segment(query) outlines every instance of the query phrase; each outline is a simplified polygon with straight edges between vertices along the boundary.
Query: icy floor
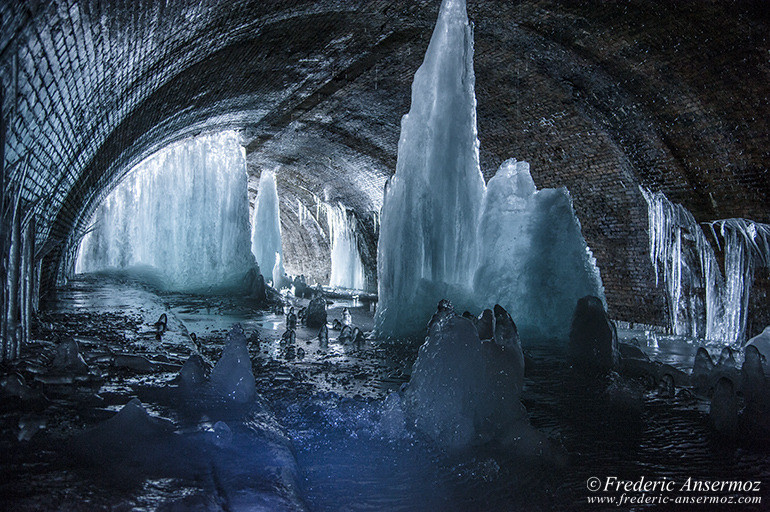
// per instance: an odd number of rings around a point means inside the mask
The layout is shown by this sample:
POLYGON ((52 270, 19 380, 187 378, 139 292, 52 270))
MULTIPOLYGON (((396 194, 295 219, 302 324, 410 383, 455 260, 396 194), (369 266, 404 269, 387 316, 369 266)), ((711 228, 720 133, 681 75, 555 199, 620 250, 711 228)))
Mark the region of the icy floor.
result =
MULTIPOLYGON (((18 510, 89 509, 237 510, 247 503, 262 503, 265 509, 305 509, 313 511, 424 510, 569 510, 586 508, 586 478, 619 474, 625 479, 670 477, 749 478, 769 481, 770 459, 766 448, 750 442, 728 442, 711 434, 707 419, 708 403, 685 393, 666 399, 649 379, 623 376, 591 387, 573 380, 560 350, 547 345, 528 347, 524 401, 532 424, 565 450, 569 462, 562 468, 525 465, 491 446, 449 456, 410 430, 391 425, 383 412, 386 395, 408 380, 417 347, 397 350, 368 341, 361 347, 336 342, 331 330, 328 350, 318 345, 317 330, 299 327, 295 351, 289 352, 279 341, 284 328, 282 315, 268 314, 236 299, 157 294, 132 284, 82 279, 74 281, 44 320, 39 341, 16 371, 45 396, 22 401, 4 398, 0 405, 0 491, 3 507, 18 510), (259 393, 263 398, 256 410, 221 410, 174 394, 173 379, 193 348, 186 333, 195 331, 203 343, 205 358, 217 361, 228 329, 237 320, 248 335, 258 331, 262 343, 249 346, 259 393), (97 463, 74 462, 68 444, 74 435, 109 418, 133 398, 139 398, 151 415, 173 421, 175 437, 125 461, 103 446, 97 463), (45 369, 56 338, 66 332, 75 334, 92 372, 78 377, 53 375, 45 369), (163 311, 168 312, 170 330, 159 343, 148 330, 163 311), (46 425, 28 441, 17 441, 21 426, 40 420, 46 425), (215 421, 225 418, 233 433, 224 445, 216 438, 215 421), (127 355, 125 366, 114 367, 115 354, 127 355)), ((656 335, 654 342, 642 333, 620 332, 623 339, 638 337, 649 355, 678 369, 690 369, 695 347, 656 335)), ((329 307, 330 320, 341 317, 342 307, 350 307, 355 325, 371 330, 372 316, 367 305, 341 300, 329 307)))

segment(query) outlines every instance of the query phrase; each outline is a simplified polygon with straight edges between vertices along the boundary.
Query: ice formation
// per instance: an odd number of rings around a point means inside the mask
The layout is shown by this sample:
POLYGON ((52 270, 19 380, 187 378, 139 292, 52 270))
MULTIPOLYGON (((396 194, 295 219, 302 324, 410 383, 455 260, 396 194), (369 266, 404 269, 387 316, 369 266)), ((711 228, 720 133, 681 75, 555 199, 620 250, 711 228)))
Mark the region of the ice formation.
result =
POLYGON ((246 337, 240 325, 236 324, 227 334, 223 351, 221 356, 211 373, 210 380, 213 389, 221 396, 233 402, 244 403, 253 401, 257 395, 251 360, 249 355, 246 337))
POLYGON ((574 214, 571 199, 566 188, 537 190, 529 170, 529 164, 512 159, 503 163, 487 186, 478 233, 479 262, 474 281, 474 294, 476 299, 489 303, 497 303, 515 312, 518 328, 526 338, 566 338, 575 306, 579 299, 588 295, 596 296, 604 303, 603 290, 598 270, 581 232, 580 223, 574 214))
POLYGON ((198 289, 227 284, 242 276, 254 263, 249 248, 248 206, 245 155, 238 133, 229 131, 186 140, 161 150, 135 167, 107 197, 94 214, 94 229, 85 235, 79 248, 76 271, 87 272, 113 268, 121 269, 150 266, 162 272, 164 283, 169 289, 179 290, 198 289))
POLYGON ((641 191, 648 205, 650 255, 657 279, 662 274, 668 300, 670 329, 675 334, 702 338, 729 343, 744 341, 750 290, 756 268, 770 266, 770 226, 743 219, 730 219, 715 221, 709 224, 713 236, 719 245, 720 236, 724 242, 725 274, 721 272, 713 247, 691 213, 681 205, 672 203, 660 192, 654 193, 642 188, 641 191))
POLYGON ((498 316, 494 339, 482 342, 472 321, 456 315, 447 301, 443 301, 430 323, 426 341, 420 348, 405 397, 406 403, 417 428, 439 444, 449 449, 458 449, 494 438, 504 437, 503 431, 521 424, 527 425, 527 414, 519 400, 523 378, 523 357, 513 323, 503 310, 498 316), (506 326, 506 317, 510 324, 506 326))
POLYGON ((754 346, 766 359, 770 360, 770 325, 764 329, 762 333, 750 339, 747 343, 746 349, 750 346, 754 346))
POLYGON ((329 234, 331 249, 331 265, 330 286, 358 290, 363 290, 365 286, 364 270, 356 239, 356 221, 354 216, 348 214, 347 210, 340 203, 332 204, 323 204, 329 229, 329 234))
POLYGON ((476 308, 484 304, 498 302, 516 312, 516 319, 530 336, 565 337, 576 300, 585 295, 603 296, 599 274, 583 238, 566 189, 536 191, 526 162, 507 161, 486 187, 479 167, 472 30, 467 19, 465 0, 444 0, 425 58, 413 81, 411 110, 402 120, 396 172, 385 187, 378 251, 379 302, 375 319, 378 334, 395 338, 420 332, 434 304, 444 297, 451 297, 458 307, 476 308))
POLYGON ((617 335, 600 299, 593 296, 586 296, 577 301, 570 331, 569 342, 570 359, 579 371, 602 373, 607 372, 617 367, 619 362, 619 351, 617 335))
POLYGON ((378 262, 379 303, 376 314, 377 330, 387 336, 403 332, 414 333, 422 329, 434 306, 450 286, 470 287, 475 260, 475 232, 485 183, 479 169, 474 86, 472 29, 468 23, 464 0, 444 0, 425 58, 414 77, 410 112, 402 118, 396 172, 386 184, 382 209, 378 262))
POLYGON ((274 171, 263 170, 260 177, 259 186, 254 208, 252 227, 252 243, 251 248, 263 275, 266 280, 271 280, 274 287, 280 288, 284 274, 282 259, 282 252, 279 201, 274 171))

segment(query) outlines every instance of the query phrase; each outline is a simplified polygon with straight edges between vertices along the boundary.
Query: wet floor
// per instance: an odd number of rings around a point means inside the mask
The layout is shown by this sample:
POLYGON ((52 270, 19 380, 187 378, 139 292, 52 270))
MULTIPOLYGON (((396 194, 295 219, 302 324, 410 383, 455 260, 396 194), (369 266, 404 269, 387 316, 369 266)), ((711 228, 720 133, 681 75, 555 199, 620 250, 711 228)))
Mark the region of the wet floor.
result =
MULTIPOLYGON (((0 467, 0 491, 4 508, 19 510, 113 509, 138 510, 238 510, 251 502, 269 510, 566 510, 602 508, 588 505, 587 479, 614 475, 627 480, 706 478, 756 479, 763 482, 761 497, 768 497, 763 484, 770 481, 770 459, 766 448, 755 442, 726 440, 709 429, 707 400, 682 390, 672 397, 660 392, 651 380, 622 374, 590 385, 572 375, 560 348, 552 345, 527 346, 527 372, 522 399, 534 427, 547 435, 566 456, 566 464, 553 466, 522 460, 492 445, 447 455, 407 426, 395 411, 392 393, 408 380, 417 346, 393 347, 369 339, 360 344, 338 342, 332 329, 328 347, 320 344, 316 330, 299 326, 293 348, 280 341, 285 327, 283 314, 265 311, 241 298, 158 293, 134 283, 81 278, 74 281, 42 319, 39 339, 16 370, 40 396, 4 399, 0 411, 0 443, 5 456, 0 467), (188 335, 194 331, 202 343, 201 355, 212 364, 218 360, 228 331, 236 321, 244 326, 260 399, 257 406, 229 411, 200 397, 180 396, 175 378, 186 359, 196 350, 188 335), (133 398, 138 398, 151 416, 169 420, 173 430, 154 445, 142 437, 139 446, 157 457, 130 455, 114 450, 113 441, 90 445, 104 454, 91 459, 72 449, 72 439, 112 417, 133 398), (75 376, 48 371, 56 341, 70 334, 79 342, 89 373, 75 376), (157 340, 151 326, 164 311, 169 316, 169 332, 157 340)), ((655 359, 681 370, 690 368, 696 347, 678 340, 627 332, 622 339, 638 338, 643 349, 655 359)), ((355 326, 372 330, 370 305, 337 298, 329 307, 329 320, 342 317, 342 308, 350 309, 355 326)), ((297 310, 307 302, 293 299, 297 310)))

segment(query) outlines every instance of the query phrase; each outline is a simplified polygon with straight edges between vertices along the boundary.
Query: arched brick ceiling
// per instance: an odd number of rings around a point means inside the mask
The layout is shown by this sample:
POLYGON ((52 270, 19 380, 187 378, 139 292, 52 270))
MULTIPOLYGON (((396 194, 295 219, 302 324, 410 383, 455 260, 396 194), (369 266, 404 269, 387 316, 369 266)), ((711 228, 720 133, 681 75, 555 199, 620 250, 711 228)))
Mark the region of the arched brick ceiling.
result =
MULTIPOLYGON (((292 1, 108 2, 66 0, 50 2, 11 2, 0 5, 0 77, 7 96, 2 110, 9 124, 5 163, 13 180, 21 178, 22 160, 29 159, 25 196, 41 215, 40 234, 48 240, 46 266, 50 278, 59 268, 64 247, 84 228, 93 209, 130 166, 172 140, 225 127, 243 130, 253 184, 263 168, 277 168, 287 255, 304 262, 326 246, 322 236, 298 225, 297 201, 312 207, 313 196, 342 202, 363 218, 380 207, 383 183, 394 170, 401 115, 408 111, 411 80, 427 46, 440 1, 292 1)), ((770 47, 767 15, 760 2, 581 1, 577 2, 468 0, 469 17, 475 22, 476 84, 482 168, 487 179, 508 156, 530 161, 537 186, 568 186, 586 237, 599 262, 614 317, 660 322, 663 296, 655 288, 647 251, 646 208, 637 188, 640 184, 664 191, 672 200, 686 204, 700 221, 737 216, 769 222, 770 47)))

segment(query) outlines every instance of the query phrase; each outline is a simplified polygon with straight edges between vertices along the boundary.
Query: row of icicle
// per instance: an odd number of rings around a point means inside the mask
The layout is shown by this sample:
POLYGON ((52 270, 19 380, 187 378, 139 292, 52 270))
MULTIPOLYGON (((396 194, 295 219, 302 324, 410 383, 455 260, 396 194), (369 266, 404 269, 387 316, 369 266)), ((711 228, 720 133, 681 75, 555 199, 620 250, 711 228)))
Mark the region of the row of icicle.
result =
POLYGON ((706 225, 717 244, 717 249, 724 250, 724 275, 721 270, 713 247, 702 228, 687 209, 681 205, 670 202, 662 192, 653 192, 640 188, 648 206, 650 253, 657 280, 662 273, 667 297, 670 329, 673 334, 729 343, 739 343, 745 341, 750 292, 756 269, 770 268, 770 225, 739 218, 712 221, 706 225))
MULTIPOLYGON (((22 162, 22 178, 16 186, 6 182, 6 171, 4 167, 5 129, 4 117, 0 116, 0 188, 3 192, 0 196, 0 281, 2 281, 2 295, 0 299, 0 361, 4 362, 18 359, 23 345, 29 341, 33 311, 37 310, 39 294, 40 255, 35 246, 36 221, 34 214, 34 204, 30 204, 22 198, 22 185, 25 181, 28 166, 26 161, 22 162)), ((3 97, 0 93, 0 106, 3 97)))

